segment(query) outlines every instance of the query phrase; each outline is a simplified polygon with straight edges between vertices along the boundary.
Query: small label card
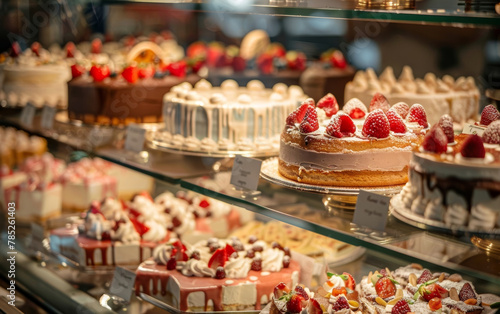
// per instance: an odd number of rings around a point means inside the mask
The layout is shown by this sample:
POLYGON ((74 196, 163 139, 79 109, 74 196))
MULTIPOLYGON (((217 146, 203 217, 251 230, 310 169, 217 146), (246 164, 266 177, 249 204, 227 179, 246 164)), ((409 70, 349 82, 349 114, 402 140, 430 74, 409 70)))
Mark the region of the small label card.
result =
POLYGON ((127 302, 129 302, 131 297, 132 291, 134 289, 134 285, 136 276, 136 273, 121 267, 116 267, 110 288, 110 293, 123 299, 127 302))
POLYGON ((31 241, 31 248, 36 251, 41 252, 45 251, 45 249, 43 245, 43 243, 45 236, 44 232, 44 228, 38 224, 32 222, 31 227, 32 238, 31 241))
POLYGON ((137 153, 142 151, 143 150, 145 138, 146 130, 137 125, 133 124, 130 124, 127 128, 126 134, 125 149, 130 151, 137 152, 137 153))
POLYGON ((20 122, 23 126, 30 127, 30 129, 33 125, 33 122, 36 110, 35 106, 32 104, 28 102, 21 112, 20 121, 20 122))
POLYGON ((45 129, 52 129, 55 116, 56 112, 57 111, 55 107, 44 106, 42 112, 41 127, 45 129))
POLYGON ((471 124, 465 124, 462 133, 465 134, 475 134, 479 136, 482 136, 485 130, 485 128, 483 127, 471 124))
POLYGON ((386 196, 369 192, 364 190, 360 190, 357 200, 353 220, 352 222, 358 225, 367 227, 379 231, 385 231, 388 214, 390 198, 386 196))
POLYGON ((233 185, 245 189, 254 191, 257 190, 262 162, 261 160, 251 158, 237 155, 234 161, 230 182, 233 185))

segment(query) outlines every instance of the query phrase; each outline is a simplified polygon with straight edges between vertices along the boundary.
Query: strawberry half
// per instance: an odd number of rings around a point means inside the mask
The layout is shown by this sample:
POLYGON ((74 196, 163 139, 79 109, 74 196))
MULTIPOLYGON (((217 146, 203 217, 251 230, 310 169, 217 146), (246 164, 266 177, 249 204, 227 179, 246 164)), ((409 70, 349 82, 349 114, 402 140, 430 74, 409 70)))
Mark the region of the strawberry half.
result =
POLYGON ((306 113, 303 120, 302 121, 299 126, 299 129, 301 133, 310 133, 315 131, 319 129, 319 124, 316 111, 312 106, 308 106, 306 113))
POLYGON ((400 300, 394 305, 391 311, 391 314, 405 314, 411 312, 411 310, 408 303, 404 300, 400 300))
POLYGON ((407 130, 406 126, 402 118, 396 111, 391 109, 391 110, 387 111, 386 114, 388 120, 390 125, 390 130, 394 132, 395 133, 405 133, 407 130))
POLYGON ((91 67, 90 71, 90 75, 93 77, 94 81, 99 82, 103 81, 106 78, 110 76, 110 71, 108 66, 107 65, 97 66, 99 65, 95 65, 91 67))
POLYGON ((461 147, 460 152, 463 157, 470 158, 484 158, 485 156, 485 150, 483 142, 480 136, 473 134, 474 135, 469 135, 463 142, 461 147))
POLYGON ((283 282, 281 282, 277 285, 276 285, 273 292, 275 299, 279 299, 280 298, 284 295, 289 293, 291 291, 289 287, 283 282))
POLYGON ((187 65, 186 61, 182 60, 179 61, 170 63, 167 67, 167 68, 171 75, 178 77, 185 77, 186 75, 187 65))
POLYGON ((421 287, 422 291, 421 294, 423 298, 427 301, 429 301, 434 298, 436 297, 442 299, 448 297, 448 291, 437 283, 435 283, 430 285, 421 287))
POLYGON ((448 143, 452 143, 455 141, 454 140, 453 119, 447 114, 446 114, 440 117, 438 124, 446 135, 448 143))
POLYGON ((228 258, 235 252, 237 252, 231 245, 227 244, 226 243, 225 249, 224 247, 226 257, 228 258))
POLYGON ((297 294, 293 294, 286 304, 287 310, 287 312, 292 313, 298 313, 302 312, 303 304, 304 301, 305 303, 305 299, 302 296, 297 294))
POLYGON ((231 66, 235 72, 241 72, 245 70, 246 68, 246 60, 240 56, 239 55, 234 57, 233 57, 231 66))
POLYGON ((389 121, 384 113, 381 109, 377 109, 369 113, 363 125, 362 134, 367 137, 383 138, 387 138, 390 133, 390 126, 389 121))
POLYGON ((432 279, 432 274, 428 269, 424 269, 420 276, 419 277, 417 281, 417 285, 419 285, 429 281, 432 279))
POLYGON ((395 104, 389 109, 395 111, 404 119, 406 118, 409 112, 410 107, 406 103, 402 102, 399 102, 395 104))
POLYGON ((324 110, 327 117, 331 117, 339 111, 339 106, 335 97, 330 93, 329 93, 323 97, 318 101, 317 106, 317 107, 322 109, 324 110))
POLYGON ((134 83, 138 80, 139 76, 139 71, 137 67, 133 65, 131 65, 127 67, 122 71, 122 77, 127 81, 130 83, 134 83))
POLYGON ((494 121, 487 127, 482 136, 483 141, 484 143, 493 144, 500 144, 500 121, 494 121))
POLYGON ((153 66, 151 65, 148 65, 144 66, 140 66, 138 69, 138 77, 142 79, 149 78, 154 76, 155 70, 153 66))
POLYGON ((308 314, 322 314, 323 312, 323 311, 319 303, 316 299, 310 299, 307 311, 308 314))
POLYGON ((441 128, 436 123, 426 135, 422 143, 422 146, 425 151, 431 152, 439 154, 447 152, 447 140, 446 136, 441 128))
POLYGON ((477 299, 477 297, 470 283, 465 283, 462 287, 459 293, 459 298, 461 301, 465 301, 469 299, 477 299))
POLYGON ((301 71, 305 70, 306 66, 306 57, 304 53, 295 51, 290 51, 286 53, 286 57, 288 68, 295 70, 301 71))
POLYGON ((483 110, 481 114, 481 117, 480 124, 484 125, 488 125, 492 122, 496 120, 500 119, 500 113, 492 104, 486 106, 483 110))
POLYGON ((344 280, 345 284, 346 287, 351 290, 355 290, 356 283, 354 279, 350 273, 344 272, 343 271, 343 275, 347 277, 347 278, 348 279, 344 280))
POLYGON ((386 97, 382 94, 378 92, 372 97, 369 108, 370 112, 376 110, 376 109, 380 109, 385 113, 390 109, 390 105, 386 97))
POLYGON ((332 306, 332 309, 335 311, 340 311, 343 309, 350 309, 348 301, 344 296, 339 296, 335 301, 332 306))
POLYGON ((383 299, 388 298, 395 295, 396 293, 396 287, 392 280, 388 277, 380 277, 377 281, 375 285, 375 289, 378 296, 383 299))
POLYGON ((425 110, 422 105, 418 104, 415 104, 410 107, 409 112, 406 118, 408 122, 415 122, 417 123, 424 128, 428 128, 428 124, 425 110))
POLYGON ((303 286, 299 285, 296 285, 294 289, 294 292, 299 295, 302 296, 305 300, 309 300, 309 296, 305 290, 303 286))
POLYGON ((359 119, 364 118, 368 111, 366 107, 360 100, 356 98, 352 98, 344 105, 342 110, 347 114, 353 119, 359 119))
POLYGON ((287 117, 286 121, 286 125, 290 126, 294 126, 296 124, 294 123, 299 123, 303 120, 307 110, 309 106, 310 107, 314 110, 314 106, 312 106, 308 103, 303 103, 300 107, 295 110, 287 117))
POLYGON ((333 137, 340 138, 345 136, 348 137, 353 136, 356 130, 356 127, 353 121, 347 114, 343 113, 339 113, 332 117, 325 131, 329 135, 333 137))
POLYGON ((225 253, 225 249, 217 249, 214 253, 210 259, 208 263, 208 267, 214 269, 218 269, 216 268, 220 266, 224 267, 226 260, 227 262, 227 257, 225 253))
POLYGON ((207 47, 204 42, 199 41, 195 42, 188 46, 187 50, 186 51, 186 55, 190 58, 197 58, 205 59, 206 57, 207 51, 207 47))
POLYGON ((73 64, 71 67, 72 78, 76 78, 82 76, 85 72, 85 68, 81 65, 77 64, 73 64))

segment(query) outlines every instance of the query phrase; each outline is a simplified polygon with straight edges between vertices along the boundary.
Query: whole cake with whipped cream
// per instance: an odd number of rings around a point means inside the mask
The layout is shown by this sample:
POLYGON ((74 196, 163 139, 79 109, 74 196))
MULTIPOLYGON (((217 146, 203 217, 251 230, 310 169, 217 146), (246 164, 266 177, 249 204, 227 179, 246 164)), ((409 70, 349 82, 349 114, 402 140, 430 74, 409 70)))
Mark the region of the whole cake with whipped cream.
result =
POLYGON ((281 135, 278 170, 285 178, 304 183, 319 185, 350 187, 373 187, 402 185, 408 181, 408 167, 412 151, 418 147, 428 127, 426 112, 420 104, 409 105, 401 102, 392 106, 382 94, 377 93, 371 100, 370 113, 360 100, 352 99, 346 103, 341 112, 333 94, 326 94, 317 104, 311 99, 304 101, 301 106, 289 115, 281 135))
POLYGON ((221 239, 213 238, 201 241, 191 246, 185 244, 178 240, 166 243, 156 248, 153 257, 140 265, 136 271, 135 292, 139 295, 143 293, 157 298, 182 311, 191 311, 196 312, 212 310, 216 311, 259 310, 263 304, 267 304, 271 299, 276 282, 283 282, 290 286, 294 286, 298 282, 300 273, 300 264, 291 257, 290 250, 276 243, 270 246, 263 241, 242 242, 237 238, 233 237, 229 239, 221 239))
POLYGON ((483 110, 479 126, 485 128, 482 136, 466 134, 454 136, 449 115, 441 117, 440 122, 434 126, 426 136, 419 151, 413 154, 410 166, 410 179, 400 194, 393 198, 392 203, 398 212, 419 221, 449 228, 458 227, 468 230, 487 232, 491 230, 500 228, 500 123, 500 114, 497 109, 490 105, 483 110))
POLYGON ((201 80, 193 86, 187 83, 176 86, 164 96, 164 111, 165 131, 159 133, 156 138, 170 145, 188 150, 209 151, 277 151, 281 126, 288 114, 294 110, 305 97, 301 88, 297 86, 287 86, 281 83, 276 84, 272 89, 268 89, 259 81, 250 81, 246 87, 241 87, 233 80, 225 80, 220 87, 213 87, 207 80, 201 80))
POLYGON ((364 103, 368 104, 376 92, 383 93, 391 104, 402 102, 410 104, 417 103, 422 105, 428 114, 429 123, 434 124, 443 114, 449 114, 457 125, 462 125, 466 122, 477 120, 479 109, 479 102, 480 94, 473 77, 460 77, 456 79, 449 75, 438 78, 434 73, 427 73, 423 79, 415 79, 412 70, 409 66, 405 66, 397 80, 392 67, 387 67, 378 78, 373 69, 357 72, 352 82, 348 83, 345 88, 345 99, 358 98, 364 103))

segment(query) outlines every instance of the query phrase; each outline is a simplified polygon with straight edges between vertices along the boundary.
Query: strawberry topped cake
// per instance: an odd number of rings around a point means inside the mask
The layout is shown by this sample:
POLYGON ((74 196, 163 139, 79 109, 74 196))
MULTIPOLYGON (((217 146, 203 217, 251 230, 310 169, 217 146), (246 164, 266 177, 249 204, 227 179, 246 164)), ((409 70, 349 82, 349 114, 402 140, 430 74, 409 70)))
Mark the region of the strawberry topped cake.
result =
POLYGON ((136 272, 135 290, 138 295, 142 293, 164 301, 182 311, 191 311, 195 312, 212 310, 217 311, 256 310, 260 309, 262 304, 266 304, 270 301, 276 282, 282 282, 293 287, 298 281, 300 270, 299 263, 290 257, 290 251, 277 243, 270 246, 263 241, 249 242, 245 243, 234 237, 230 239, 221 239, 213 238, 201 241, 192 246, 183 243, 178 240, 172 240, 156 248, 153 257, 140 264, 136 272))
POLYGON ((349 187, 367 187, 390 186, 405 184, 408 179, 408 166, 412 151, 418 147, 428 126, 425 110, 418 103, 410 106, 404 103, 398 103, 391 107, 383 95, 377 93, 372 100, 369 113, 362 101, 351 99, 340 112, 335 96, 328 94, 316 103, 311 99, 304 101, 301 106, 288 116, 285 127, 281 135, 278 171, 286 178, 300 182, 318 185, 349 187))

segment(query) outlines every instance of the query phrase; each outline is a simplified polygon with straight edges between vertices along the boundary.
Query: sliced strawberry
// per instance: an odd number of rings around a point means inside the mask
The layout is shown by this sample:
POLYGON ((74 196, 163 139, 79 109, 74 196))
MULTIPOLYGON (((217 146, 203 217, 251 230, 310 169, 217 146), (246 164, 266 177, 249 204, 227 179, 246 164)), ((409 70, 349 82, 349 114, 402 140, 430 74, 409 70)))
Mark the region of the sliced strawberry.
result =
POLYGON ((411 312, 411 310, 408 303, 404 300, 400 300, 394 305, 391 311, 391 314, 405 314, 411 312))
POLYGON ((303 286, 299 285, 296 285, 294 289, 295 293, 301 296, 306 300, 309 300, 309 296, 305 290, 303 286))
POLYGON ((344 105, 344 106, 342 110, 347 114, 353 119, 359 119, 364 118, 368 111, 366 107, 359 99, 355 98, 354 98, 350 100, 344 105))
POLYGON ((275 286, 274 291, 273 291, 275 299, 277 299, 281 298, 284 294, 288 294, 290 292, 290 288, 283 282, 280 282, 279 284, 275 286))
POLYGON ((306 66, 306 61, 307 59, 304 53, 295 51, 289 51, 286 53, 286 57, 288 68, 295 70, 301 71, 305 70, 306 66))
POLYGON ((14 58, 18 57, 21 53, 22 53, 21 48, 18 42, 16 41, 12 43, 10 52, 10 56, 14 58))
POLYGON ((446 114, 440 117, 438 124, 446 135, 448 143, 452 143, 455 141, 454 140, 453 119, 447 114, 446 114))
POLYGON ((246 68, 246 60, 240 56, 239 55, 234 57, 233 57, 231 66, 235 72, 241 72, 245 70, 246 68))
POLYGON ((425 151, 431 152, 439 154, 447 152, 447 140, 446 136, 441 128, 436 123, 426 135, 422 143, 422 146, 425 151))
POLYGON ((272 55, 267 53, 262 53, 264 54, 259 55, 256 62, 257 62, 257 66, 259 70, 262 74, 271 74, 274 70, 273 59, 274 59, 272 55))
POLYGON ((459 298, 461 301, 465 301, 469 299, 477 299, 477 297, 470 283, 465 283, 462 287, 459 293, 459 298))
POLYGON ((347 273, 348 272, 343 272, 343 275, 347 277, 348 278, 344 280, 345 284, 346 287, 351 290, 355 290, 356 283, 354 279, 351 274, 347 273))
POLYGON ((91 53, 96 54, 102 53, 101 52, 102 46, 102 42, 99 38, 95 38, 91 43, 91 53))
POLYGON ((314 100, 310 99, 308 99, 303 102, 302 103, 300 107, 295 110, 287 117, 286 121, 286 125, 290 126, 294 126, 296 122, 297 123, 301 123, 304 118, 307 111, 308 107, 310 107, 314 110, 314 100), (312 101, 312 106, 311 104, 312 101))
POLYGON ((387 138, 390 133, 390 126, 389 121, 384 113, 381 109, 377 109, 369 113, 363 125, 362 134, 368 137, 383 138, 387 138))
POLYGON ((435 283, 430 285, 421 287, 422 292, 421 294, 423 298, 427 301, 429 301, 434 298, 438 298, 442 299, 448 297, 448 291, 437 283, 435 283))
POLYGON ((460 152, 463 157, 470 158, 484 158, 485 156, 485 150, 483 142, 480 136, 473 134, 474 135, 469 135, 463 142, 461 147, 460 152))
POLYGON ((154 76, 155 70, 153 66, 151 65, 145 65, 147 66, 142 66, 138 68, 138 77, 142 79, 149 78, 154 76))
POLYGON ((395 133, 405 133, 407 130, 406 126, 402 118, 396 111, 391 109, 392 110, 387 111, 386 114, 387 117, 390 125, 390 130, 394 132, 395 133))
POLYGON ((431 311, 436 311, 442 308, 442 303, 441 298, 436 297, 431 299, 430 299, 428 303, 429 307, 431 311))
POLYGON ((300 313, 302 310, 304 299, 301 295, 295 294, 293 294, 286 304, 287 310, 287 312, 292 313, 300 313))
POLYGON ((130 83, 134 83, 138 80, 139 76, 139 71, 137 67, 133 65, 131 65, 127 67, 122 71, 122 77, 127 81, 130 83))
POLYGON ((335 301, 332 306, 332 309, 335 311, 340 311, 343 309, 350 309, 348 301, 344 296, 339 296, 335 301))
POLYGON ((395 295, 396 291, 396 287, 392 280, 388 277, 380 277, 377 281, 375 285, 375 289, 377 293, 378 296, 383 299, 390 297, 395 295))
POLYGON ((332 117, 325 131, 330 136, 338 138, 347 137, 353 136, 356 130, 356 126, 350 116, 342 112, 332 117))
POLYGON ((144 224, 137 220, 138 219, 134 217, 130 217, 130 219, 135 229, 139 234, 141 237, 147 232, 151 229, 150 228, 144 224))
POLYGON ((91 67, 90 71, 90 75, 93 77, 94 81, 99 82, 103 81, 106 78, 110 76, 110 71, 108 66, 107 65, 97 66, 99 65, 95 65, 91 67))
POLYGON ((319 303, 316 299, 310 299, 307 311, 308 314, 322 314, 323 312, 323 311, 319 303))
POLYGON ((500 119, 500 113, 492 104, 486 106, 483 110, 481 114, 481 117, 480 124, 484 125, 488 125, 492 122, 500 119))
POLYGON ((433 277, 431 272, 427 269, 424 269, 423 271, 417 280, 417 285, 419 285, 426 282, 430 281, 432 278, 433 277))
POLYGON ((85 68, 81 65, 77 64, 72 64, 71 67, 72 78, 76 78, 82 76, 85 72, 85 68))
POLYGON ((303 119, 299 126, 299 129, 301 133, 310 133, 315 131, 319 129, 319 124, 316 111, 313 107, 309 106, 303 119))
POLYGON ((483 141, 484 143, 493 144, 500 144, 500 121, 494 121, 487 127, 482 136, 483 141))
POLYGON ((227 257, 225 253, 225 249, 217 249, 214 253, 210 259, 208 263, 208 267, 213 269, 217 269, 217 267, 221 266, 223 267, 224 266, 226 261, 227 261, 227 257))
POLYGON ((336 98, 330 93, 329 93, 323 97, 318 101, 317 106, 317 107, 322 109, 324 110, 327 117, 331 117, 339 111, 339 107, 336 98))
POLYGON ((226 243, 225 249, 225 253, 227 257, 230 257, 233 253, 237 252, 231 245, 227 244, 226 243))
POLYGON ((39 57, 40 55, 40 51, 41 47, 40 43, 36 42, 33 42, 30 48, 33 53, 37 56, 39 57))
POLYGON ((172 246, 178 250, 179 251, 186 251, 187 249, 185 245, 179 240, 176 240, 176 241, 172 243, 172 246))
POLYGON ((380 109, 385 113, 390 109, 390 105, 386 97, 382 94, 378 92, 372 97, 369 108, 370 112, 376 110, 376 109, 380 109))
POLYGON ((340 68, 338 69, 343 69, 347 67, 347 63, 344 56, 341 51, 337 50, 334 50, 330 57, 330 61, 333 67, 340 68))
POLYGON ((415 122, 417 123, 424 128, 428 128, 428 124, 425 110, 422 105, 418 104, 415 104, 410 107, 410 109, 406 119, 407 119, 408 122, 415 122))
POLYGON ((389 109, 395 111, 404 119, 406 118, 409 112, 410 107, 406 103, 402 102, 399 102, 395 104, 389 109))
POLYGON ((179 61, 170 63, 167 67, 167 68, 171 75, 178 77, 185 77, 186 75, 187 65, 186 61, 182 60, 179 61))

